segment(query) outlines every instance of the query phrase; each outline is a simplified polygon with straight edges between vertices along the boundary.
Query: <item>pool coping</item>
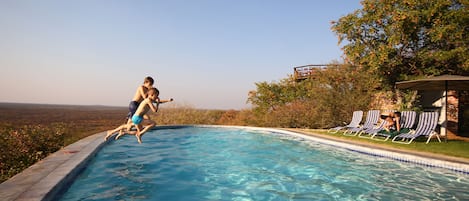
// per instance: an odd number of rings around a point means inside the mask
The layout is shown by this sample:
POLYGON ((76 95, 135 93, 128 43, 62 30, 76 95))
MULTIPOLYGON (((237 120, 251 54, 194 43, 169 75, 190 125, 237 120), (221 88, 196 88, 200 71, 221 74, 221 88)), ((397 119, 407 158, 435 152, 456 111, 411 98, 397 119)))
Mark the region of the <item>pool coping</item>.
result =
POLYGON ((333 138, 323 135, 288 129, 278 129, 290 132, 289 134, 326 144, 333 146, 339 147, 353 151, 374 156, 388 158, 403 162, 413 163, 430 167, 448 169, 460 173, 469 174, 469 159, 448 156, 423 152, 404 150, 388 147, 378 146, 370 143, 354 142, 348 141, 344 139, 333 138))
MULTIPOLYGON (((52 154, 4 182, 0 184, 0 200, 5 201, 47 201, 52 200, 71 183, 76 176, 85 168, 87 163, 107 142, 103 140, 107 132, 100 132, 80 140, 52 154)), ((383 149, 381 147, 330 138, 317 134, 295 130, 282 128, 270 128, 243 126, 200 125, 172 125, 170 126, 157 126, 156 129, 165 129, 189 127, 221 127, 247 129, 272 132, 285 134, 325 144, 375 156, 389 158, 400 161, 414 163, 432 167, 449 169, 461 173, 469 174, 469 160, 452 157, 445 157, 434 155, 426 157, 418 153, 410 153, 397 150, 383 149)))
POLYGON ((106 133, 107 132, 102 132, 87 137, 65 147, 41 160, 23 171, 4 182, 0 184, 0 200, 5 201, 33 201, 40 200, 42 201, 53 200, 63 187, 67 185, 84 168, 86 164, 96 153, 105 144, 103 139, 106 133))

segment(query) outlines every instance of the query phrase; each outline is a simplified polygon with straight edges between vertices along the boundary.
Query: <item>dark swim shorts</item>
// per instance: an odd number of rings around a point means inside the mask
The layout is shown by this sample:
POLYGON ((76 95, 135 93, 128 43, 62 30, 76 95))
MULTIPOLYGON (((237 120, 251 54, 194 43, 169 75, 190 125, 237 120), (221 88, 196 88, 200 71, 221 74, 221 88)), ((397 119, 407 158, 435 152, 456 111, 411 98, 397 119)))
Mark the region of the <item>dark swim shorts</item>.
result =
POLYGON ((131 101, 129 105, 129 112, 128 117, 131 118, 135 113, 140 103, 136 101, 131 101))

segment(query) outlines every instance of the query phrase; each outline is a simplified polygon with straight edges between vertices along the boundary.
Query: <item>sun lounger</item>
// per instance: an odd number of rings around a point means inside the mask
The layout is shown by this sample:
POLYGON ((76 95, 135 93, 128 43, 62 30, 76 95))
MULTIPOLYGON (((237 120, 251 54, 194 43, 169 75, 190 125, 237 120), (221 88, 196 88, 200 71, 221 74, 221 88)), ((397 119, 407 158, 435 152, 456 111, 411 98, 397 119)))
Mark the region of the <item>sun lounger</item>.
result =
POLYGON ((343 129, 354 128, 358 127, 362 119, 363 115, 363 111, 354 111, 353 113, 351 122, 348 125, 344 126, 339 126, 332 128, 331 127, 328 131, 328 133, 337 133, 338 131, 343 129))
MULTIPOLYGON (((379 125, 372 128, 365 129, 361 131, 358 133, 358 137, 365 138, 370 138, 375 134, 384 129, 384 124, 385 126, 386 122, 383 118, 381 122, 379 125)), ((396 110, 385 110, 385 113, 396 112, 396 110)))
POLYGON ((410 132, 406 133, 402 133, 394 137, 392 141, 393 142, 405 144, 409 144, 418 137, 422 136, 426 136, 428 138, 426 143, 428 143, 433 136, 437 137, 439 142, 441 142, 439 135, 435 132, 435 128, 436 128, 439 120, 438 116, 438 112, 424 112, 420 114, 418 124, 415 130, 411 130, 410 132))
POLYGON ((402 113, 401 111, 400 124, 400 131, 398 132, 396 131, 392 133, 387 133, 381 132, 379 131, 374 133, 371 137, 371 139, 382 141, 386 141, 391 138, 401 133, 408 133, 413 127, 415 123, 417 113, 414 111, 403 111, 402 113))
POLYGON ((357 135, 360 131, 373 128, 376 126, 379 119, 380 111, 378 110, 371 110, 367 112, 367 114, 366 119, 364 124, 361 126, 353 128, 349 128, 343 133, 344 135, 353 136, 357 135))

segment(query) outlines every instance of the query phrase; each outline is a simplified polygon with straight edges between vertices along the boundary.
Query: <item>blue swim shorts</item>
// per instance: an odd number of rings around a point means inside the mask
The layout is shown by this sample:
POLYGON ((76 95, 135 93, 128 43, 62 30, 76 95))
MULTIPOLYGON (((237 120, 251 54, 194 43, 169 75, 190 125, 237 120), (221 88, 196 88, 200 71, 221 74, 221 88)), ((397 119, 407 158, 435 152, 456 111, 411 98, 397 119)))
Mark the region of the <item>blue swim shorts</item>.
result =
POLYGON ((143 116, 133 115, 132 118, 132 122, 137 125, 138 124, 140 124, 143 120, 143 116))

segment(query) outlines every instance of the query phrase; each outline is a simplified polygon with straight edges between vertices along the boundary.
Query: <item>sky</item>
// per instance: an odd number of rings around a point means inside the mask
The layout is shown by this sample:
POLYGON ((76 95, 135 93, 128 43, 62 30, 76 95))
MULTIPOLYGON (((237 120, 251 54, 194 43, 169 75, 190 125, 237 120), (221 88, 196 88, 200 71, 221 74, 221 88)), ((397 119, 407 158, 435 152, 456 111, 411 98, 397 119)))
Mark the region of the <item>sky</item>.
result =
POLYGON ((277 82, 293 74, 293 67, 310 64, 324 64, 342 60, 342 51, 336 35, 331 29, 331 22, 362 7, 359 0, 331 0, 327 1, 311 0, 170 0, 75 0, 0 0, 0 102, 83 105, 128 106, 137 88, 146 76, 152 76, 162 99, 175 98, 171 107, 188 107, 204 109, 246 109, 251 108, 247 101, 249 91, 256 90, 256 82, 277 82))

